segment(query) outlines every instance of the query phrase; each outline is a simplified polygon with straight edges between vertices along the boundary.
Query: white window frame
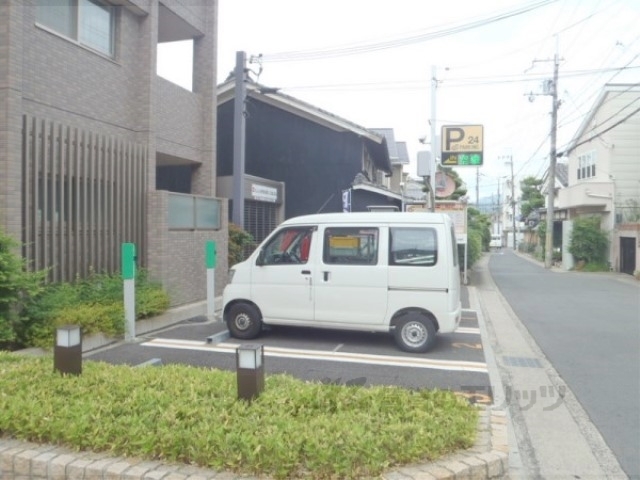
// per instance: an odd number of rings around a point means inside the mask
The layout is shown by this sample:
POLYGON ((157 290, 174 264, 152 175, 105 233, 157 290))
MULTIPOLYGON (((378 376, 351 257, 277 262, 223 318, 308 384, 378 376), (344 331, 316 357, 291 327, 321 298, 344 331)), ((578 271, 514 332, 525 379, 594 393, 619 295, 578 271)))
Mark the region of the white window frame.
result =
POLYGON ((38 0, 37 4, 36 23, 39 27, 93 51, 111 58, 115 58, 116 7, 102 0, 70 0, 69 5, 73 13, 71 21, 71 33, 61 31, 49 22, 48 23, 43 9, 49 7, 49 1, 45 0, 38 0), (102 48, 97 43, 82 39, 87 37, 83 33, 83 21, 86 17, 87 7, 91 8, 93 6, 104 9, 109 15, 109 24, 108 29, 109 41, 109 45, 106 49, 102 48))
POLYGON ((590 178, 595 177, 596 173, 596 154, 595 149, 591 151, 587 152, 580 155, 578 157, 577 180, 584 180, 590 178))

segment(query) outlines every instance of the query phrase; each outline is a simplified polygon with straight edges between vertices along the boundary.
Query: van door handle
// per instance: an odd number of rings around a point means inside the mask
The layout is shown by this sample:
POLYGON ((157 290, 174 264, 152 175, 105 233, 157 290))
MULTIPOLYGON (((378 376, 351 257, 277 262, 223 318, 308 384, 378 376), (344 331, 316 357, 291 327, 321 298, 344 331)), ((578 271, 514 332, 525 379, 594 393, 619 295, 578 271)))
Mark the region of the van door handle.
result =
POLYGON ((311 274, 311 271, 309 270, 303 270, 300 272, 304 275, 308 275, 311 274))
POLYGON ((329 273, 331 272, 327 271, 324 271, 323 273, 324 281, 328 281, 329 279, 329 273))

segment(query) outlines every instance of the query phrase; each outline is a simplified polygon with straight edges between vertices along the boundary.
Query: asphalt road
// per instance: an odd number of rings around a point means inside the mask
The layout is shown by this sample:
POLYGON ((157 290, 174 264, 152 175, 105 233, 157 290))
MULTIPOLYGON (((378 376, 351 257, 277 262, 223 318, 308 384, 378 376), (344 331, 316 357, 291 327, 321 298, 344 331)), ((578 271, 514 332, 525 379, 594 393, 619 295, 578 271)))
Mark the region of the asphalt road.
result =
POLYGON ((499 254, 493 254, 489 261, 490 273, 500 291, 550 362, 573 392, 629 477, 635 479, 640 478, 640 283, 622 274, 570 272, 556 272, 547 270, 541 265, 518 256, 508 249, 499 254))

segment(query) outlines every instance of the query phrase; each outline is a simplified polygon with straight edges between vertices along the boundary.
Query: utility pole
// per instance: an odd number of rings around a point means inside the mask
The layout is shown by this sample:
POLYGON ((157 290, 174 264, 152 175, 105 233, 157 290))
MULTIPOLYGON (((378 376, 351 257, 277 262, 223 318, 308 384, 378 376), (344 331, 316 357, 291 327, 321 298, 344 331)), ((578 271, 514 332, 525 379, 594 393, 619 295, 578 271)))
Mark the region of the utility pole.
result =
POLYGON ((476 207, 479 211, 479 184, 480 172, 479 167, 476 167, 476 207))
POLYGON ((431 163, 433 167, 429 181, 429 189, 431 202, 430 209, 433 213, 435 210, 435 179, 438 161, 437 160, 438 149, 439 145, 436 145, 436 92, 437 86, 436 67, 432 65, 431 70, 431 116, 430 125, 431 147, 431 163))
POLYGON ((236 64, 234 72, 235 83, 234 106, 233 152, 233 179, 232 212, 232 222, 244 229, 244 209, 245 187, 244 183, 245 167, 245 136, 246 124, 245 111, 246 89, 246 53, 239 50, 236 54, 236 64))
POLYGON ((513 248, 515 252, 517 250, 516 243, 516 201, 515 196, 514 177, 514 173, 513 158, 514 157, 510 156, 511 180, 511 195, 512 217, 512 222, 513 248))
POLYGON ((500 235, 502 238, 502 201, 501 197, 500 184, 503 177, 498 177, 497 198, 497 204, 496 209, 497 213, 496 216, 497 230, 495 233, 500 235))
POLYGON ((545 255, 545 268, 549 269, 552 265, 553 253, 553 231, 554 222, 555 176, 557 155, 556 148, 557 121, 558 99, 558 87, 557 89, 559 60, 557 51, 554 57, 554 67, 553 80, 550 84, 552 100, 551 125, 550 140, 550 159, 548 177, 547 215, 546 220, 545 255))

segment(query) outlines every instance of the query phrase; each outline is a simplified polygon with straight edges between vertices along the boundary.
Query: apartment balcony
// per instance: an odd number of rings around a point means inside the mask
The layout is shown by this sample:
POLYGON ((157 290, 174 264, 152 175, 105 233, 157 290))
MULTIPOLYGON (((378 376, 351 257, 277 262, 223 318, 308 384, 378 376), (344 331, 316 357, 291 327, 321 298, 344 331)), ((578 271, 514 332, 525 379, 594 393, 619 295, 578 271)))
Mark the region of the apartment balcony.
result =
POLYGON ((613 205, 614 186, 613 182, 582 182, 559 190, 557 207, 561 209, 572 209, 588 207, 589 208, 597 208, 606 211, 613 211, 613 205))
POLYGON ((202 110, 201 99, 199 95, 160 77, 155 77, 157 95, 154 106, 157 134, 157 151, 172 157, 185 159, 195 162, 200 161, 200 152, 203 143, 202 110))

